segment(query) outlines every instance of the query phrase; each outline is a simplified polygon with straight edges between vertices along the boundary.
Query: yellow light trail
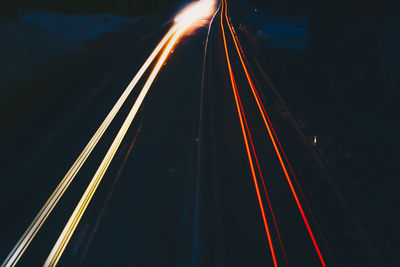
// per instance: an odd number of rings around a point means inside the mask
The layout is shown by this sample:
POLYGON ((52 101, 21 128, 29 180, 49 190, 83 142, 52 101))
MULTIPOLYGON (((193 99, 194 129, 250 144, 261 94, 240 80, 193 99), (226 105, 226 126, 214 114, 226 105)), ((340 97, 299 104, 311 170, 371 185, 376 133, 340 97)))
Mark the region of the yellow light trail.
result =
POLYGON ((1 267, 10 267, 15 266, 43 224, 73 180, 80 169, 81 168, 104 133, 138 82, 164 46, 171 37, 179 29, 178 25, 174 25, 167 33, 156 47, 120 97, 101 125, 76 160, 47 201, 18 241, 8 256, 2 264, 1 267))
POLYGON ((182 32, 180 29, 174 36, 151 74, 150 78, 147 81, 134 105, 123 124, 107 153, 78 204, 57 241, 49 255, 44 265, 45 266, 52 266, 56 265, 67 245, 82 216, 95 192, 118 148, 131 124, 151 85, 176 41, 182 32))
POLYGON ((195 14, 191 8, 191 12, 196 15, 187 16, 183 14, 184 19, 176 21, 178 23, 173 28, 177 27, 173 35, 159 59, 144 86, 123 124, 117 135, 91 181, 72 214, 46 260, 43 266, 55 266, 58 262, 62 255, 79 222, 83 215, 104 175, 133 120, 157 75, 177 41, 183 32, 195 23, 199 19, 209 16, 213 10, 214 0, 204 0, 197 2, 195 14))

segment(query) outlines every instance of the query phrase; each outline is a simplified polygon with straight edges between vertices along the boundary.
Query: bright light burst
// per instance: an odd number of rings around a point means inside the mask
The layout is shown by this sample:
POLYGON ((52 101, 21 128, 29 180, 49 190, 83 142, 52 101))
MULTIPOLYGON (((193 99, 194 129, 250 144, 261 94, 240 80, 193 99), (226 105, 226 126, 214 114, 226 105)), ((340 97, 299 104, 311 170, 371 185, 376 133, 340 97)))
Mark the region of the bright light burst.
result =
POLYGON ((187 28, 191 26, 193 26, 194 23, 206 18, 210 17, 215 11, 216 1, 214 0, 201 0, 190 4, 186 7, 176 16, 174 21, 183 28, 187 28))
POLYGON ((15 266, 42 226, 53 209, 57 204, 96 145, 138 82, 157 57, 159 57, 155 66, 138 97, 136 101, 113 143, 102 162, 99 168, 63 230, 46 261, 44 266, 55 266, 63 253, 67 245, 90 201, 105 173, 119 146, 142 103, 150 87, 174 46, 183 33, 187 33, 190 27, 199 26, 201 22, 210 17, 215 12, 216 6, 216 0, 199 0, 189 5, 180 12, 174 20, 175 23, 157 46, 150 56, 131 82, 90 141, 43 207, 26 231, 22 236, 1 266, 15 266))

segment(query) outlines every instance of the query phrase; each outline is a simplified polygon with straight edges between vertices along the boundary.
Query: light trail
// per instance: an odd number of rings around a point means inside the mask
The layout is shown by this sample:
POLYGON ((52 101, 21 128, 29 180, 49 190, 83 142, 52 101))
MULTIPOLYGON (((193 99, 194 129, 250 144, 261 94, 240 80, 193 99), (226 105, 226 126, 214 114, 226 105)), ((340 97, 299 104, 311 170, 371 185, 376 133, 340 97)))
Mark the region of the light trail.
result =
POLYGON ((128 115, 117 135, 103 160, 100 165, 86 190, 71 216, 44 264, 44 266, 55 266, 59 260, 78 224, 103 177, 117 150, 132 122, 144 99, 151 85, 177 40, 182 32, 180 29, 173 37, 157 63, 155 67, 128 115))
MULTIPOLYGON (((276 220, 275 216, 269 196, 264 180, 261 169, 255 149, 251 136, 249 128, 247 123, 245 123, 246 127, 246 130, 249 137, 250 143, 256 163, 257 169, 262 182, 263 187, 267 200, 268 205, 271 213, 271 215, 275 228, 279 241, 282 252, 285 262, 286 266, 289 266, 288 259, 286 253, 280 233, 276 220)), ((244 111, 239 97, 239 103, 242 114, 244 114, 244 111)), ((227 13, 227 4, 226 2, 225 9, 225 16, 227 13)), ((228 26, 230 26, 229 23, 228 26)))
POLYGON ((175 18, 174 21, 179 24, 186 28, 188 28, 194 24, 195 22, 201 20, 202 18, 211 17, 215 10, 215 0, 199 0, 201 1, 194 2, 185 7, 175 18))
POLYGON ((160 57, 128 115, 100 165, 91 181, 72 214, 50 253, 43 266, 55 266, 60 259, 67 245, 81 219, 93 196, 105 173, 121 143, 145 98, 151 86, 171 51, 182 34, 186 30, 198 20, 212 14, 212 7, 216 5, 213 0, 203 0, 196 3, 196 14, 189 17, 185 16, 185 14, 178 20, 176 25, 172 28, 178 27, 177 28, 160 57))
POLYGON ((1 266, 4 267, 8 267, 15 266, 48 217, 77 174, 112 121, 138 82, 164 46, 171 37, 178 29, 178 25, 174 25, 167 33, 159 43, 127 87, 89 142, 78 157, 44 205, 12 250, 1 266))
MULTIPOLYGON (((180 27, 190 25, 191 19, 185 19, 184 23, 176 24, 170 29, 157 46, 130 83, 96 132, 76 160, 42 208, 19 240, 1 266, 8 267, 15 266, 43 224, 73 180, 80 169, 81 168, 104 133, 138 82, 160 52, 172 35, 177 32, 180 27)), ((203 12, 197 13, 205 15, 206 8, 211 8, 211 4, 215 1, 208 0, 206 1, 201 1, 201 7, 203 12)), ((200 15, 190 17, 195 20, 201 18, 200 15)))
MULTIPOLYGON (((296 203, 306 227, 312 241, 317 254, 322 266, 326 266, 324 259, 316 241, 315 237, 312 231, 309 223, 302 207, 296 192, 294 188, 286 167, 282 159, 281 153, 277 146, 274 136, 275 136, 279 143, 279 146, 289 166, 291 171, 294 175, 293 171, 278 139, 275 131, 273 128, 268 115, 263 105, 256 89, 245 64, 242 56, 243 50, 232 27, 228 17, 227 11, 226 9, 225 15, 226 21, 233 39, 237 53, 238 53, 243 69, 250 86, 260 112, 272 143, 275 150, 289 186, 296 203)), ((304 199, 304 196, 296 178, 296 182, 301 191, 304 199)), ((225 2, 226 4, 226 0, 222 0, 225 2)))
MULTIPOLYGON (((226 7, 227 5, 225 1, 222 1, 223 8, 221 10, 221 28, 222 32, 225 51, 229 73, 237 110, 242 131, 243 138, 245 143, 246 150, 255 187, 258 200, 267 236, 268 242, 273 260, 274 266, 278 266, 275 252, 271 237, 269 228, 265 213, 264 208, 262 201, 255 171, 254 165, 249 146, 248 138, 245 129, 248 129, 247 122, 245 116, 241 107, 241 103, 232 69, 227 46, 225 31, 223 24, 223 17, 224 9, 226 13, 226 7), (244 124, 246 124, 246 128, 245 127, 244 124)), ((252 143, 250 134, 249 138, 252 143)))

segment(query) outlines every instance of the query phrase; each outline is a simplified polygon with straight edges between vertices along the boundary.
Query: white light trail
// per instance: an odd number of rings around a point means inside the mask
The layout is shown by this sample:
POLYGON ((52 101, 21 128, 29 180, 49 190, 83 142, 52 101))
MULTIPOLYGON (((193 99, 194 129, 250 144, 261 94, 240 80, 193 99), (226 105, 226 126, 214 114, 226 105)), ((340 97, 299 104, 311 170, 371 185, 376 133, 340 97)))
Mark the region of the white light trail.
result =
POLYGON ((178 25, 174 25, 168 32, 160 42, 135 76, 116 103, 101 125, 76 160, 47 201, 18 241, 8 256, 2 264, 1 267, 10 267, 15 266, 45 221, 77 174, 108 127, 140 79, 170 38, 178 29, 178 25))
POLYGON ((161 55, 138 97, 123 124, 112 144, 79 202, 47 258, 43 266, 55 266, 58 262, 62 255, 79 222, 83 215, 104 175, 125 135, 129 128, 145 98, 152 84, 171 51, 183 32, 193 25, 198 20, 210 16, 213 10, 212 7, 215 6, 215 1, 211 0, 203 0, 198 2, 195 9, 184 10, 178 17, 180 17, 176 22, 172 29, 177 28, 174 32, 165 49, 161 55), (194 10, 199 15, 188 17, 185 12, 190 12, 191 15, 194 10), (209 4, 213 2, 213 6, 209 4))

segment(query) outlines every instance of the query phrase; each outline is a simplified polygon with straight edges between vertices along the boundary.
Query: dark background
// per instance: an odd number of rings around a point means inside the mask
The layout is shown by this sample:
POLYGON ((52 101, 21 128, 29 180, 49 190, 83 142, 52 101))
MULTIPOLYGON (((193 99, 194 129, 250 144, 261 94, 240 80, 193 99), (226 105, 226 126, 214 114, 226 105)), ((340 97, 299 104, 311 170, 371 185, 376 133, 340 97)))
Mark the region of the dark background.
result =
POLYGON ((58 12, 71 14, 88 13, 114 13, 118 15, 129 16, 140 14, 156 13, 160 14, 161 13, 165 14, 175 9, 178 3, 183 2, 179 0, 172 0, 168 1, 162 0, 117 0, 113 1, 107 0, 4 0, 0 5, 1 8, 8 9, 8 11, 3 13, 10 17, 15 17, 22 9, 46 9, 58 12))
MULTIPOLYGON (((388 258, 392 257, 392 262, 398 262, 395 252, 400 250, 398 245, 400 216, 398 206, 400 191, 399 176, 397 166, 400 161, 400 66, 399 61, 400 11, 397 1, 350 0, 328 1, 309 0, 303 1, 290 0, 278 1, 268 1, 246 0, 254 7, 264 11, 263 17, 268 18, 277 14, 282 17, 282 26, 286 27, 283 17, 290 16, 305 18, 309 29, 308 50, 303 53, 284 48, 268 47, 268 41, 247 40, 253 44, 251 49, 260 61, 310 140, 316 135, 319 139, 315 149, 322 157, 333 174, 335 181, 380 251, 388 258)), ((244 26, 242 39, 256 35, 261 26, 246 19, 249 15, 245 15, 240 19, 244 26)), ((343 242, 342 256, 352 258, 352 252, 347 256, 351 235, 343 242)), ((333 206, 324 215, 335 217, 333 206)), ((345 223, 338 217, 335 224, 345 223)))
MULTIPOLYGON (((391 74, 400 68, 400 63, 387 65, 390 57, 399 57, 398 39, 400 35, 400 30, 398 1, 388 0, 375 1, 370 0, 245 0, 249 5, 264 11, 265 18, 272 14, 278 14, 282 16, 296 16, 306 18, 310 34, 308 42, 309 48, 305 53, 295 52, 284 49, 268 47, 268 43, 260 40, 246 47, 258 58, 308 136, 318 136, 318 143, 315 149, 324 157, 340 188, 377 245, 387 258, 392 257, 398 250, 400 215, 398 207, 400 191, 399 175, 397 167, 400 160, 400 75, 396 76, 391 74)), ((38 0, 2 0, 0 4, 0 15, 15 20, 27 9, 44 9, 53 12, 70 14, 111 13, 123 16, 135 16, 145 14, 154 14, 171 17, 186 1, 181 0, 38 0)), ((240 22, 246 25, 245 29, 254 35, 258 30, 258 26, 247 21, 245 10, 233 19, 236 28, 240 22)), ((342 252, 352 253, 348 246, 343 244, 342 252)), ((250 43, 243 34, 240 39, 246 44, 250 43)), ((329 209, 328 214, 335 217, 335 210, 329 209)), ((340 223, 338 218, 332 218, 331 222, 340 223)), ((232 13, 239 13, 238 8, 232 13)), ((391 261, 398 263, 398 259, 391 261)))

